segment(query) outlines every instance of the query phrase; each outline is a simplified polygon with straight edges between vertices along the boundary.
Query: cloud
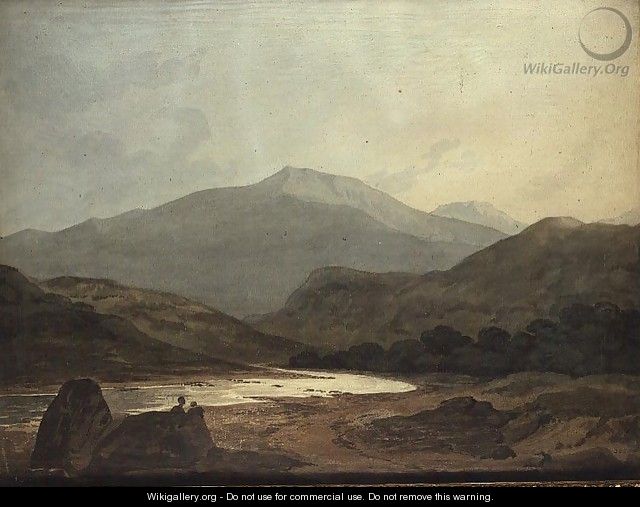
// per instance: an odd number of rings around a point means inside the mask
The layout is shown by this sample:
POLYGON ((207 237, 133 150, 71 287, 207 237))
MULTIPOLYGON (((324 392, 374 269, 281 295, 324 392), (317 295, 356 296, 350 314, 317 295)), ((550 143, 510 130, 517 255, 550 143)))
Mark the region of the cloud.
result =
POLYGON ((186 52, 132 49, 123 56, 105 60, 85 58, 71 51, 65 53, 55 44, 35 43, 16 31, 12 39, 14 51, 0 56, 0 116, 7 128, 0 140, 0 172, 3 184, 0 190, 0 232, 5 234, 26 227, 57 229, 92 216, 109 216, 142 205, 152 205, 194 190, 194 185, 202 185, 214 164, 194 163, 191 159, 194 152, 212 141, 212 130, 204 111, 179 95, 198 78, 206 49, 196 47, 186 52), (56 212, 43 213, 47 208, 56 212))
POLYGON ((14 110, 18 112, 52 120, 64 114, 81 112, 92 102, 100 99, 100 88, 94 78, 96 70, 92 65, 71 61, 66 55, 45 53, 32 55, 8 61, 0 73, 0 86, 14 110))
POLYGON ((443 139, 432 144, 428 152, 423 156, 426 163, 421 170, 415 171, 416 173, 421 174, 429 173, 436 169, 442 158, 446 153, 459 147, 461 143, 459 139, 443 139))
MULTIPOLYGON (((288 163, 363 178, 416 207, 430 209, 444 201, 490 200, 526 219, 557 210, 583 218, 614 215, 610 209, 631 208, 638 195, 638 89, 633 79, 578 80, 567 94, 567 79, 536 80, 522 74, 522 63, 556 49, 557 58, 579 58, 583 51, 567 37, 575 34, 582 2, 545 2, 545 19, 534 16, 540 6, 470 8, 457 2, 379 2, 364 15, 350 3, 337 2, 328 9, 310 9, 306 3, 220 3, 185 9, 153 1, 127 6, 111 1, 80 5, 75 2, 30 2, 28 9, 18 2, 0 2, 0 113, 4 129, 0 141, 0 232, 32 226, 54 228, 95 215, 116 213, 124 206, 147 205, 210 186, 251 183, 288 163), (541 175, 561 169, 567 173, 565 186, 541 175), (592 148, 585 163, 573 164, 586 141, 592 148)), ((629 13, 637 26, 638 8, 629 13)))
POLYGON ((4 59, 0 75, 0 88, 16 111, 23 115, 32 115, 50 120, 59 119, 65 115, 84 112, 92 105, 116 99, 132 88, 140 88, 152 90, 197 78, 200 72, 200 64, 206 51, 203 47, 182 56, 163 57, 158 51, 145 51, 117 61, 103 68, 78 59, 72 60, 66 55, 39 48, 21 53, 20 58, 4 59))
POLYGON ((173 84, 180 81, 192 80, 198 77, 200 72, 200 65, 203 57, 206 53, 206 49, 200 48, 182 57, 175 56, 167 58, 162 56, 158 51, 145 51, 130 58, 120 60, 110 65, 105 74, 104 88, 109 88, 112 93, 119 93, 131 87, 140 87, 150 89, 155 89, 173 84))
POLYGON ((402 171, 390 173, 386 171, 377 172, 367 178, 374 186, 393 194, 400 194, 414 187, 424 176, 439 170, 456 170, 461 171, 473 169, 477 163, 472 151, 467 149, 463 150, 459 139, 452 139, 444 138, 432 144, 422 158, 420 162, 402 171), (447 158, 446 164, 442 163, 446 156, 447 158), (452 152, 454 156, 448 157, 452 152))
MULTIPOLYGON (((168 106, 154 111, 142 141, 146 146, 141 149, 132 149, 128 140, 116 132, 96 130, 86 132, 82 129, 70 130, 68 139, 53 152, 28 160, 33 169, 24 173, 21 178, 14 178, 2 191, 2 214, 4 223, 16 223, 9 232, 27 226, 46 229, 58 229, 93 216, 111 216, 135 207, 156 205, 193 191, 195 186, 201 188, 223 171, 214 163, 191 159, 194 152, 212 140, 212 131, 204 113, 200 109, 168 106), (43 213, 47 208, 56 212, 43 213)), ((21 160, 12 157, 16 164, 21 160)), ((15 170, 8 174, 18 174, 15 170)))
MULTIPOLYGON (((212 139, 212 130, 202 110, 191 108, 165 107, 153 113, 147 137, 147 147, 132 151, 127 150, 125 143, 112 135, 101 132, 96 132, 82 138, 71 149, 69 154, 73 157, 70 161, 75 164, 74 170, 81 169, 87 176, 86 183, 89 196, 95 196, 96 202, 101 201, 108 206, 111 201, 106 197, 98 197, 106 185, 118 193, 119 207, 130 205, 141 205, 140 196, 145 194, 145 189, 154 188, 154 199, 176 196, 188 191, 194 176, 193 171, 198 171, 191 160, 191 155, 198 147, 212 139)), ((118 211, 113 209, 105 214, 118 211)))

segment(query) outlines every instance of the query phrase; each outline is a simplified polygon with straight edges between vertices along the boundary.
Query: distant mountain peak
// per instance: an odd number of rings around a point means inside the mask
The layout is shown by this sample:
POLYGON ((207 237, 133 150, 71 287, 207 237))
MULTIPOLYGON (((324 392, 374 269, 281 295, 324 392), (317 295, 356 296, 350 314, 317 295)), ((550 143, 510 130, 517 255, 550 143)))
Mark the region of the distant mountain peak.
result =
POLYGON ((443 207, 455 205, 458 205, 471 208, 479 209, 480 210, 485 209, 498 210, 491 203, 484 201, 471 200, 469 201, 461 201, 450 203, 446 205, 440 206, 443 207))
POLYGON ((316 173, 321 174, 316 171, 308 168, 301 168, 287 165, 275 173, 268 177, 262 180, 258 184, 259 184, 274 180, 281 181, 285 181, 292 177, 294 177, 297 175, 307 175, 312 173, 316 173))
POLYGON ((496 240, 501 238, 501 232, 490 226, 454 217, 442 217, 416 210, 385 193, 368 185, 357 178, 321 172, 313 169, 285 166, 282 170, 254 185, 253 189, 266 196, 288 195, 302 201, 337 206, 345 206, 362 211, 374 219, 394 229, 434 241, 480 243, 474 238, 476 234, 491 236, 496 240), (461 231, 454 233, 453 229, 466 228, 465 232, 461 231))
POLYGON ((522 233, 523 236, 528 236, 535 237, 540 241, 555 241, 563 238, 575 231, 580 229, 588 225, 581 221, 572 217, 566 216, 550 217, 544 218, 526 228, 522 233))
POLYGON ((563 216, 559 217, 546 217, 528 227, 526 230, 530 232, 535 231, 567 230, 579 228, 585 225, 585 223, 575 218, 567 216, 563 216))
POLYGON ((323 172, 308 168, 285 166, 281 170, 253 185, 254 190, 258 190, 269 195, 289 195, 303 201, 334 205, 344 205, 359 209, 369 209, 372 203, 381 200, 396 200, 382 192, 373 188, 356 178, 323 172))
POLYGON ((504 233, 484 226, 432 215, 411 207, 357 179, 288 166, 260 182, 248 186, 216 188, 199 191, 148 210, 134 210, 109 219, 93 219, 38 239, 19 232, 0 241, 0 262, 11 264, 39 278, 50 278, 67 275, 95 278, 109 278, 124 284, 172 292, 213 305, 237 316, 271 311, 280 306, 314 269, 334 265, 374 272, 403 271, 422 273, 435 269, 446 269, 473 252, 504 238, 504 233))
POLYGON ((618 225, 636 225, 640 224, 640 206, 633 208, 626 212, 610 219, 606 219, 601 221, 603 223, 618 225))
POLYGON ((489 227, 510 235, 516 234, 527 228, 525 224, 514 219, 504 212, 498 209, 492 204, 488 202, 471 200, 473 201, 467 201, 453 202, 439 206, 430 213, 433 215, 452 218, 489 227))
POLYGON ((295 167, 287 165, 279 171, 255 184, 254 187, 276 187, 288 193, 296 195, 306 192, 318 191, 320 186, 324 192, 335 191, 335 184, 345 184, 359 186, 365 188, 369 188, 366 184, 355 178, 323 172, 304 167, 295 167))
POLYGON ((336 176, 329 173, 322 172, 317 170, 306 167, 298 167, 289 165, 285 165, 277 174, 286 174, 287 176, 304 175, 311 175, 332 176, 336 176))

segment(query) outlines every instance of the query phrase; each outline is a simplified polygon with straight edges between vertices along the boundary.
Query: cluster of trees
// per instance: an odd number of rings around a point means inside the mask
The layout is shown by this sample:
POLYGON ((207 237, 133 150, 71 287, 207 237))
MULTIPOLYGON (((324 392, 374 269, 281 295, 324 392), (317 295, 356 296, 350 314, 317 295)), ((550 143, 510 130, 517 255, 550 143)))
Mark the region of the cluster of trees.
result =
POLYGON ((575 304, 561 309, 557 320, 541 319, 532 320, 524 330, 512 334, 498 327, 487 327, 480 330, 475 340, 448 326, 438 326, 422 333, 421 338, 397 341, 387 350, 375 343, 361 343, 348 349, 321 356, 313 351, 305 351, 290 358, 290 366, 301 368, 339 369, 405 373, 445 372, 484 376, 497 376, 520 371, 540 371, 582 375, 600 373, 640 373, 640 311, 633 309, 623 310, 611 303, 599 303, 594 305, 575 304))

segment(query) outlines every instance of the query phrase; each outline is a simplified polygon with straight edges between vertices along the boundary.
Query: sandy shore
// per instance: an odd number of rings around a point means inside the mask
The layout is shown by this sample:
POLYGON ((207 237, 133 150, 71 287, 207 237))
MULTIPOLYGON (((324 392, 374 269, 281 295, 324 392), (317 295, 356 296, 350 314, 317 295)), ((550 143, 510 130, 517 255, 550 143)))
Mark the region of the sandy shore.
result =
MULTIPOLYGON (((387 442, 371 437, 368 432, 375 421, 398 416, 407 417, 423 411, 436 409, 443 401, 460 397, 472 397, 476 400, 490 402, 494 408, 506 413, 535 402, 540 395, 547 393, 561 399, 585 395, 585 389, 638 395, 637 378, 630 382, 623 378, 591 377, 587 379, 574 379, 561 375, 531 373, 485 382, 470 378, 436 375, 406 379, 418 385, 415 391, 396 394, 342 395, 331 398, 317 398, 269 400, 259 404, 247 404, 207 408, 205 418, 217 446, 231 449, 278 453, 309 464, 295 469, 295 473, 452 471, 536 470, 543 466, 550 456, 556 457, 555 463, 567 463, 568 457, 604 450, 623 460, 638 458, 638 441, 612 438, 606 433, 597 437, 594 431, 603 420, 596 406, 582 414, 550 414, 548 423, 531 431, 527 436, 510 444, 515 452, 513 457, 494 459, 481 458, 455 449, 434 449, 434 445, 421 447, 407 435, 407 440, 399 443, 387 442)), ((454 416, 450 423, 453 432, 462 423, 454 416)), ((429 435, 435 440, 441 437, 435 430, 429 435)), ((471 428, 459 427, 459 431, 475 431, 471 428)))
MULTIPOLYGON (((490 381, 457 376, 433 375, 404 379, 417 385, 416 391, 394 394, 350 395, 346 394, 324 397, 264 399, 260 402, 205 408, 205 420, 216 446, 229 451, 250 451, 269 456, 280 456, 298 464, 287 469, 287 473, 300 474, 450 472, 538 470, 550 466, 575 468, 599 461, 606 473, 607 467, 630 466, 640 462, 640 443, 634 429, 640 422, 640 378, 624 376, 604 376, 573 379, 562 375, 526 373, 490 381), (482 441, 483 422, 462 414, 434 427, 433 418, 441 402, 462 397, 490 403, 490 411, 512 419, 505 427, 510 429, 505 433, 511 454, 503 456, 481 456, 451 442, 448 432, 477 438, 479 447, 482 441), (426 414, 412 422, 408 429, 422 425, 427 440, 410 432, 398 441, 381 433, 379 421, 413 421, 414 414, 426 414), (546 416, 534 425, 527 419, 541 412, 546 416), (601 400, 611 400, 609 406, 601 400)), ((22 474, 26 468, 38 425, 26 424, 0 429, 2 448, 0 470, 3 475, 22 474)), ((274 370, 266 370, 261 375, 274 377, 274 370)), ((393 424, 383 427, 393 429, 393 424)))

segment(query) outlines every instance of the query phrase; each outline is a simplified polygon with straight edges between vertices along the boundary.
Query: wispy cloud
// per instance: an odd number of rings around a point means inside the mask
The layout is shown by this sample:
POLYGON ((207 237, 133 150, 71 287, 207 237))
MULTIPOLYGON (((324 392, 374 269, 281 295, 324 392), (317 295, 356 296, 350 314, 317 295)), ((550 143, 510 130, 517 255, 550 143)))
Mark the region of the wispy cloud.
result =
POLYGON ((477 159, 472 150, 464 149, 460 140, 444 138, 432 144, 427 151, 421 158, 420 162, 405 169, 397 172, 379 171, 368 176, 366 180, 375 187, 393 194, 400 194, 412 188, 417 184, 422 183, 425 176, 435 172, 444 171, 472 171, 477 165, 477 159))

